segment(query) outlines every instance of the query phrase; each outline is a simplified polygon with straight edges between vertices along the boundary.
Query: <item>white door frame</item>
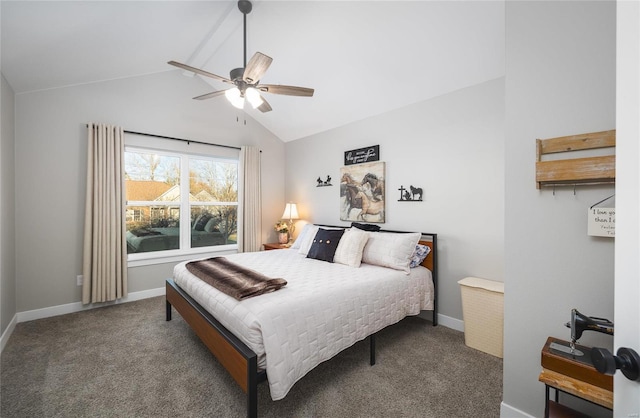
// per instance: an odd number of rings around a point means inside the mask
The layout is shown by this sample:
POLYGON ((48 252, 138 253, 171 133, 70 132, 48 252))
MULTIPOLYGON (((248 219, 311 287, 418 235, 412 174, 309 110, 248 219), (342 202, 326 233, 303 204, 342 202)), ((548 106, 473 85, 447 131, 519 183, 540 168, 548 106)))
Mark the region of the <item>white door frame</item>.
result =
MULTIPOLYGON (((640 81, 640 2, 636 0, 618 0, 617 5, 616 120, 616 218, 615 259, 615 323, 614 350, 623 347, 629 347, 640 353, 640 183, 640 81)), ((614 376, 614 417, 640 417, 640 383, 627 380, 619 370, 614 376)))

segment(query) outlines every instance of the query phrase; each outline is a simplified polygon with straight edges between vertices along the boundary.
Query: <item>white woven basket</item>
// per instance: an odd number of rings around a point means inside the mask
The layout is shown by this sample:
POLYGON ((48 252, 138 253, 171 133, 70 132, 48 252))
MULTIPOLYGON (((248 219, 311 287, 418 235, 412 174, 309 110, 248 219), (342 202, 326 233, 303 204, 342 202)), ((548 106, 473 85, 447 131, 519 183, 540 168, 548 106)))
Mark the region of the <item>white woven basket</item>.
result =
POLYGON ((501 358, 503 357, 504 298, 504 283, 473 277, 468 277, 459 281, 461 288, 465 335, 465 344, 470 347, 501 358))

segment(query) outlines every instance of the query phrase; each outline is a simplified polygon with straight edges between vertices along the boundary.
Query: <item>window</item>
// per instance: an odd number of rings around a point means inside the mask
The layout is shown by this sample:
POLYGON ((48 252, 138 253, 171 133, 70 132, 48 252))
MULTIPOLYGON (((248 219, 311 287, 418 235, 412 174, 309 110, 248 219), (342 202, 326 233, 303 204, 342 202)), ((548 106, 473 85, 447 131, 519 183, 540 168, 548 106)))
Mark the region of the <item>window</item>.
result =
POLYGON ((168 256, 192 253, 204 249, 237 249, 238 159, 189 154, 173 151, 159 151, 141 148, 126 147, 125 153, 126 225, 127 249, 130 260, 148 257, 168 256))

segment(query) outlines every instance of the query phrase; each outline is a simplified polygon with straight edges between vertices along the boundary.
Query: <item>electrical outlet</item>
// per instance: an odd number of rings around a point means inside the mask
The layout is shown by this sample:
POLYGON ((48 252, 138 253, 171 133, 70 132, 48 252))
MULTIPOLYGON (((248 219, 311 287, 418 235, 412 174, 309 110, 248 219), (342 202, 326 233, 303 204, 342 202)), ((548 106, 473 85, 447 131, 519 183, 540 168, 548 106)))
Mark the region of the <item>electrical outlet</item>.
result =
POLYGON ((82 286, 83 282, 83 275, 78 275, 77 278, 77 286, 82 286))

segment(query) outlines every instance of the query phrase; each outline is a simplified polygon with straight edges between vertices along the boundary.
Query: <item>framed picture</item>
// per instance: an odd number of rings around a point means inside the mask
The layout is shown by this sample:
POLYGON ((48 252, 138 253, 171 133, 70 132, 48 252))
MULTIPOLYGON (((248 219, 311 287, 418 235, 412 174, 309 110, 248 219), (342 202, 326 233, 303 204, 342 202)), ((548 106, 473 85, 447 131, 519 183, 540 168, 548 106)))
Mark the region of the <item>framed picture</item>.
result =
POLYGON ((385 162, 373 162, 346 166, 341 168, 340 195, 340 220, 345 221, 361 221, 373 223, 385 223, 385 162))

